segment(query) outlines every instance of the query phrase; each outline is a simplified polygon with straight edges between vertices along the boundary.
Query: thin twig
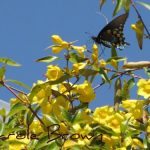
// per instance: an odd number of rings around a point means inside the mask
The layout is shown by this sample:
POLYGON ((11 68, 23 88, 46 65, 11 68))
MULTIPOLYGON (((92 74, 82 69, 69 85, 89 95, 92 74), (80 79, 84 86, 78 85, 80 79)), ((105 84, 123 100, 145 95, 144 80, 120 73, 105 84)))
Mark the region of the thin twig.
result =
MULTIPOLYGON (((143 77, 136 76, 138 75, 130 74, 131 71, 135 71, 140 69, 127 70, 122 72, 116 71, 112 69, 104 68, 105 70, 116 73, 116 75, 111 77, 110 80, 110 81, 120 76, 124 75, 131 76, 135 78, 141 79, 143 77)), ((100 87, 106 83, 104 80, 103 82, 99 84, 95 87, 94 86, 94 90, 95 90, 100 87)))
MULTIPOLYGON (((12 88, 9 87, 11 86, 6 85, 8 84, 3 83, 3 86, 7 89, 17 98, 24 104, 25 104, 25 102, 14 92, 12 88)), ((43 122, 34 110, 32 109, 30 104, 28 103, 29 104, 26 103, 26 105, 33 114, 40 122, 43 126, 45 126, 44 122, 43 122)))
POLYGON ((24 92, 13 87, 10 86, 8 87, 15 91, 19 93, 21 93, 25 95, 26 95, 28 94, 24 92))
POLYGON ((25 102, 14 92, 12 88, 9 87, 11 86, 6 85, 8 84, 3 83, 3 86, 7 89, 17 98, 23 103, 25 102))
POLYGON ((41 124, 45 127, 45 124, 44 123, 37 114, 32 108, 31 105, 28 105, 29 110, 32 112, 35 117, 39 120, 41 124))

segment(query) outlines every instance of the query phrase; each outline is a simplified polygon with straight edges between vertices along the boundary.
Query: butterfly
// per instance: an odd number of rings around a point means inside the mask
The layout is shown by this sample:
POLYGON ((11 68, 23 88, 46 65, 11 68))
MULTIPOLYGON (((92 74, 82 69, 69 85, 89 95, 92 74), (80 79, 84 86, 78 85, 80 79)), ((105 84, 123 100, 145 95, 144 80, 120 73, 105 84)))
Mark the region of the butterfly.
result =
POLYGON ((126 20, 128 17, 128 13, 124 13, 126 14, 123 14, 117 17, 106 25, 99 33, 97 37, 93 36, 92 37, 92 38, 95 42, 99 44, 103 44, 104 46, 109 48, 113 47, 118 48, 124 47, 126 45, 130 45, 129 43, 125 42, 125 38, 123 33, 124 25, 126 21, 126 20))

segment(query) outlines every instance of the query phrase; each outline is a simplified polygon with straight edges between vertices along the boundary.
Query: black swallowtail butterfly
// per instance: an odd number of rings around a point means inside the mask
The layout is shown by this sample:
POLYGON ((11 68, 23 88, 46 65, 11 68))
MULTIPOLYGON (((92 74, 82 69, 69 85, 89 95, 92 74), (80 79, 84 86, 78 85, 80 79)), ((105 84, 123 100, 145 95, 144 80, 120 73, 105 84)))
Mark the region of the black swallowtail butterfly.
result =
POLYGON ((111 48, 112 46, 116 48, 120 48, 122 46, 129 45, 129 43, 125 42, 125 38, 123 32, 124 25, 128 16, 128 13, 124 13, 126 14, 123 14, 119 16, 106 25, 100 32, 97 37, 95 37, 93 36, 92 38, 95 42, 99 44, 103 44, 106 47, 111 48))

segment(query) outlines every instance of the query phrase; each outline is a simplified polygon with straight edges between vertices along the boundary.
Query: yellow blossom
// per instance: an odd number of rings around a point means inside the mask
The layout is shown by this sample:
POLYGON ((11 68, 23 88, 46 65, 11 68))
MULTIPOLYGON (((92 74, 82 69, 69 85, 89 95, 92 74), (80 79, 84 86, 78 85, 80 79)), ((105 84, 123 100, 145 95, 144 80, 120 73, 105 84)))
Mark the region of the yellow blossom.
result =
POLYGON ((150 79, 146 80, 147 79, 140 79, 137 84, 138 88, 138 93, 137 91, 138 95, 144 96, 142 97, 146 98, 149 98, 150 96, 150 79))
POLYGON ((41 110, 43 114, 50 114, 52 112, 53 106, 53 102, 54 104, 53 100, 50 100, 50 103, 49 101, 45 101, 42 103, 41 103, 40 107, 41 105, 41 110))
POLYGON ((73 64, 73 68, 72 72, 76 75, 78 75, 79 71, 80 70, 84 68, 86 68, 84 67, 88 64, 86 63, 75 63, 73 64))
POLYGON ((80 126, 80 124, 75 124, 72 126, 73 130, 72 132, 76 135, 75 136, 73 136, 77 138, 78 136, 77 142, 79 146, 80 145, 89 145, 92 139, 93 138, 89 138, 92 137, 92 136, 88 134, 92 131, 92 129, 89 124, 87 124, 83 127, 80 126), (84 136, 85 138, 83 138, 84 136), (88 138, 86 138, 87 136, 88 138))
POLYGON ((61 122, 63 123, 58 124, 60 125, 59 132, 62 134, 67 134, 69 132, 68 127, 65 123, 61 122))
POLYGON ((110 65, 111 64, 117 71, 118 67, 118 63, 115 59, 111 59, 110 65))
POLYGON ((114 114, 109 117, 108 116, 107 122, 107 126, 111 128, 115 133, 121 133, 121 125, 125 118, 120 114, 118 113, 116 113, 114 114))
POLYGON ((71 43, 70 45, 70 43, 63 40, 62 39, 59 35, 52 35, 51 37, 53 42, 55 45, 50 46, 47 48, 52 48, 52 52, 56 54, 60 52, 64 49, 65 49, 69 50, 70 48, 71 43))
POLYGON ((99 55, 98 46, 94 43, 92 48, 93 52, 91 56, 94 64, 95 65, 98 67, 98 61, 99 57, 98 59, 99 55))
POLYGON ((99 62, 99 67, 104 68, 107 64, 105 60, 103 59, 102 58, 99 62))
POLYGON ((46 74, 45 74, 47 78, 51 81, 54 81, 60 78, 63 74, 62 70, 60 70, 62 69, 57 66, 51 65, 49 65, 48 67, 47 65, 47 70, 46 74))
POLYGON ((51 49, 52 47, 52 52, 55 54, 60 53, 63 49, 63 47, 58 45, 59 46, 52 46, 51 49))
POLYGON ((84 57, 84 53, 86 49, 86 46, 85 45, 81 46, 76 46, 72 45, 72 48, 78 52, 81 57, 84 57))
POLYGON ((143 149, 144 148, 144 144, 139 140, 140 139, 134 138, 132 143, 132 147, 133 149, 137 149, 142 148, 143 149))
POLYGON ((62 39, 59 35, 53 35, 51 36, 53 43, 58 44, 62 44, 63 40, 62 39))
POLYGON ((129 113, 131 113, 134 118, 137 119, 142 117, 143 113, 144 100, 125 100, 123 101, 122 102, 122 107, 126 109, 129 113))
POLYGON ((51 86, 50 85, 45 83, 44 81, 38 80, 36 84, 33 85, 34 92, 32 93, 30 93, 29 98, 31 95, 31 98, 30 98, 33 103, 37 103, 40 104, 51 95, 51 86))
POLYGON ((79 85, 76 85, 76 88, 75 86, 77 94, 79 94, 79 98, 78 99, 82 102, 88 102, 92 101, 95 97, 95 94, 93 89, 91 85, 88 81, 84 81, 84 83, 79 85))
POLYGON ((65 110, 69 110, 70 106, 70 102, 62 96, 58 96, 55 100, 53 104, 52 110, 56 117, 57 116, 60 120, 64 120, 63 119, 61 108, 62 106, 65 110))
POLYGON ((31 140, 26 137, 22 139, 17 139, 16 136, 18 135, 10 135, 8 140, 6 141, 9 141, 9 150, 14 150, 15 147, 15 150, 18 150, 25 149, 27 145, 30 141, 31 140))
POLYGON ((33 121, 30 126, 29 129, 35 134, 43 133, 44 132, 40 122, 37 120, 33 120, 33 121))
POLYGON ((105 124, 108 117, 114 113, 114 111, 113 107, 105 106, 97 108, 96 108, 93 114, 93 119, 97 122, 101 124, 105 124))

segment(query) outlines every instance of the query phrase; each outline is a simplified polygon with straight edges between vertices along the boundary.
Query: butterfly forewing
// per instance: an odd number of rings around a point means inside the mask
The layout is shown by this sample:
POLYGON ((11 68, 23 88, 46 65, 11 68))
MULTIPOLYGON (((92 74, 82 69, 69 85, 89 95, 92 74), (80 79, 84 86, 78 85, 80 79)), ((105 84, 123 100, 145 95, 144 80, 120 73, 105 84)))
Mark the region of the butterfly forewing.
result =
POLYGON ((113 47, 111 46, 117 47, 127 44, 124 40, 125 40, 124 34, 123 33, 124 25, 128 16, 128 13, 126 13, 124 14, 119 16, 113 20, 102 29, 96 38, 96 40, 95 41, 100 44, 102 43, 104 46, 109 47, 113 47))

